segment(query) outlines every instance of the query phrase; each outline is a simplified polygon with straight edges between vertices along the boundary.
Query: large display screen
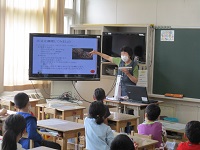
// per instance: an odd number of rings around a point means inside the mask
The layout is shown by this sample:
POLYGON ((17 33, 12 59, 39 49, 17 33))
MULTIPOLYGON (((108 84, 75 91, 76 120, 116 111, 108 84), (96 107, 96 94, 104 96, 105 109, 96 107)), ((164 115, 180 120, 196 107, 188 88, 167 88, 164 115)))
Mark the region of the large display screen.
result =
POLYGON ((92 55, 89 53, 93 50, 100 51, 101 36, 97 35, 80 35, 58 34, 48 34, 30 33, 29 62, 29 80, 70 80, 79 81, 96 80, 100 80, 100 58, 96 55, 92 55))

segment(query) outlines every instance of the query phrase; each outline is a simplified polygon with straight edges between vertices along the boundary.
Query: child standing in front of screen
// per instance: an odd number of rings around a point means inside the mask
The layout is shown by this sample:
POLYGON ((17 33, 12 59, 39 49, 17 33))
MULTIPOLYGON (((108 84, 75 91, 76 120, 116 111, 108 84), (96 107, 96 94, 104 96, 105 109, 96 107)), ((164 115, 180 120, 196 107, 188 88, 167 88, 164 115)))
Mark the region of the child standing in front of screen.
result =
POLYGON ((158 118, 161 112, 161 110, 159 106, 155 104, 151 104, 147 106, 145 110, 145 120, 142 124, 138 125, 138 132, 139 134, 148 135, 152 135, 152 137, 153 139, 158 141, 157 145, 156 143, 156 148, 162 147, 162 143, 165 143, 164 138, 166 138, 166 131, 163 129, 162 124, 162 123, 156 121, 158 118))
POLYGON ((106 112, 105 105, 101 102, 97 101, 93 101, 95 102, 92 102, 89 108, 89 113, 88 117, 86 117, 84 121, 86 140, 86 149, 93 150, 110 150, 110 146, 112 141, 113 141, 114 137, 113 133, 110 127, 105 124, 104 123, 104 117, 106 112))

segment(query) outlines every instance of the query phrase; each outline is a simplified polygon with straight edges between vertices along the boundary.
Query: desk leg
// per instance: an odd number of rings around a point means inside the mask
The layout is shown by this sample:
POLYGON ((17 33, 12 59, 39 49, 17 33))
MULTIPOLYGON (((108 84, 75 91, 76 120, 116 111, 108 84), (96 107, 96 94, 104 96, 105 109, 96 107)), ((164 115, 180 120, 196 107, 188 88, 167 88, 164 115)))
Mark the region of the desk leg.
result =
POLYGON ((116 131, 120 133, 120 125, 118 121, 116 123, 116 131))
POLYGON ((64 150, 67 150, 67 144, 68 138, 66 133, 63 133, 63 137, 62 148, 60 149, 64 150))
POLYGON ((42 107, 37 107, 38 109, 37 119, 40 120, 41 120, 41 112, 40 114, 41 109, 40 108, 42 107))
POLYGON ((44 107, 42 107, 42 120, 46 119, 45 118, 44 107))
POLYGON ((84 116, 83 109, 81 110, 80 119, 82 119, 83 121, 84 116))
MULTIPOLYGON (((141 118, 140 114, 140 110, 139 107, 136 107, 134 110, 134 115, 136 116, 140 116, 141 118)), ((137 125, 140 124, 140 118, 138 118, 137 121, 137 125)))
POLYGON ((62 111, 62 120, 65 120, 65 113, 66 112, 62 111))

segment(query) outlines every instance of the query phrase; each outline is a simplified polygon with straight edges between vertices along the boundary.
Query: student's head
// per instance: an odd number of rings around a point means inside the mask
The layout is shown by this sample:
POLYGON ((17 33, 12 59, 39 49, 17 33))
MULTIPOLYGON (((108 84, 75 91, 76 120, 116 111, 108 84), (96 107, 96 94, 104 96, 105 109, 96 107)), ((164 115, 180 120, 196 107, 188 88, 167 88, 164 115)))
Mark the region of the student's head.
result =
POLYGON ((3 141, 2 144, 2 150, 16 150, 17 148, 17 144, 16 144, 18 141, 22 136, 25 131, 26 126, 26 122, 23 116, 17 114, 13 114, 9 116, 8 116, 4 123, 3 127, 4 127, 3 141))
POLYGON ((129 61, 130 60, 132 60, 133 54, 133 52, 131 48, 127 46, 125 46, 121 48, 121 58, 125 63, 129 61))
POLYGON ((19 93, 15 95, 14 100, 15 106, 19 109, 23 109, 27 107, 27 109, 30 104, 29 103, 29 96, 25 93, 21 92, 23 93, 19 93))
POLYGON ((105 93, 104 89, 100 88, 96 88, 94 92, 94 95, 93 96, 94 100, 101 101, 103 101, 104 100, 106 96, 105 97, 105 93))
POLYGON ((189 141, 194 144, 200 144, 200 122, 198 121, 191 121, 187 123, 185 129, 185 134, 189 141))
POLYGON ((134 144, 133 142, 127 135, 123 134, 118 134, 120 135, 117 135, 114 139, 111 144, 110 150, 135 150, 134 144))
POLYGON ((159 106, 155 104, 151 104, 146 107, 145 111, 146 115, 145 113, 147 119, 151 121, 153 121, 157 120, 161 112, 161 110, 159 106))
POLYGON ((89 117, 91 118, 95 118, 96 123, 99 124, 103 123, 104 122, 104 118, 106 111, 105 105, 101 102, 99 101, 95 101, 93 102, 92 102, 89 108, 89 117))

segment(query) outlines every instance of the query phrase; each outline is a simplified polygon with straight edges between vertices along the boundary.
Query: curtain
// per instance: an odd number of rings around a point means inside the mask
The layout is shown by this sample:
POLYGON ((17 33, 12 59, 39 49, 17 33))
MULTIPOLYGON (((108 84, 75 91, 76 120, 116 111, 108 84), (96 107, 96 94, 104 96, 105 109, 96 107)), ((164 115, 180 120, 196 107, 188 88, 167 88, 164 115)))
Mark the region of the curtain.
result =
POLYGON ((5 35, 5 1, 0 1, 0 93, 3 92, 3 80, 4 72, 3 74, 4 66, 4 53, 5 37, 4 39, 5 35))
MULTIPOLYGON (((31 81, 28 80, 29 48, 29 33, 63 33, 64 21, 64 0, 5 0, 5 39, 4 62, 4 90, 20 90, 32 88, 31 81)), ((51 82, 38 81, 34 81, 35 88, 40 86, 38 85, 44 84, 48 84, 51 82)))

